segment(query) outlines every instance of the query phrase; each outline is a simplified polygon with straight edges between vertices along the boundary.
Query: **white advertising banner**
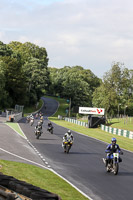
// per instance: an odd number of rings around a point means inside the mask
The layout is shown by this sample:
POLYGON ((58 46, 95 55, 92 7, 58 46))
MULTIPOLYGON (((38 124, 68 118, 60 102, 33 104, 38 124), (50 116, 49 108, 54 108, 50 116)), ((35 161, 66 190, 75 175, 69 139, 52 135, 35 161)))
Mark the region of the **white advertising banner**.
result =
POLYGON ((93 114, 100 115, 104 115, 104 110, 106 109, 102 108, 98 108, 84 107, 79 107, 79 113, 84 114, 93 114))

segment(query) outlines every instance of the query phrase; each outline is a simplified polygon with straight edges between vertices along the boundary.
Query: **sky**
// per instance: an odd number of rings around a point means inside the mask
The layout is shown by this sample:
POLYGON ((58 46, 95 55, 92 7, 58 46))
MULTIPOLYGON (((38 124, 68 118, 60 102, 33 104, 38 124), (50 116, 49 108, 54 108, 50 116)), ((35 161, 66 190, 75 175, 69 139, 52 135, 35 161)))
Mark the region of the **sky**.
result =
POLYGON ((110 70, 114 62, 119 62, 129 69, 133 69, 133 0, 57 0, 0 0, 0 41, 6 44, 12 41, 26 42, 30 42, 40 46, 41 47, 45 47, 48 54, 49 61, 48 66, 51 67, 62 68, 65 66, 81 66, 85 69, 90 69, 94 74, 100 78, 102 78, 105 73, 110 70))

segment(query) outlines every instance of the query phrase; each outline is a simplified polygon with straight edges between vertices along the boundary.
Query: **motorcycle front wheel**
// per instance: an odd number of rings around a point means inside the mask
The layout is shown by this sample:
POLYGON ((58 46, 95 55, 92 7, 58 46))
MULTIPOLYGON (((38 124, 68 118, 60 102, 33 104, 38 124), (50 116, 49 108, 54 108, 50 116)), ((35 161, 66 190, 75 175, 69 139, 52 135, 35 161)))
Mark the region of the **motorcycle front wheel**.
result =
POLYGON ((72 146, 67 145, 66 148, 66 153, 68 154, 71 147, 72 146))
POLYGON ((37 134, 36 137, 36 139, 39 139, 40 135, 41 134, 37 134))
POLYGON ((115 163, 113 167, 114 169, 114 175, 117 175, 118 173, 119 168, 119 164, 117 163, 115 163))

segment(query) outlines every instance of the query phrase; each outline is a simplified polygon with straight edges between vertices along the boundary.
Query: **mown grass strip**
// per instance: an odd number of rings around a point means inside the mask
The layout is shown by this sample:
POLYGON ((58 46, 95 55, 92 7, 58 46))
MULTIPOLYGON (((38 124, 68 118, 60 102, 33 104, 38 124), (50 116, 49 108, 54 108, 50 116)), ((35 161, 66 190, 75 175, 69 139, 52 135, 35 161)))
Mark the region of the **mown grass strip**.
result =
POLYGON ((21 136, 25 137, 25 136, 21 129, 20 130, 20 126, 17 124, 19 123, 9 122, 4 123, 6 124, 10 127, 15 131, 21 135, 21 136))
POLYGON ((132 118, 130 117, 131 118, 127 118, 123 119, 125 118, 121 118, 117 119, 119 118, 114 118, 110 120, 110 123, 108 123, 109 126, 120 129, 126 130, 133 131, 133 116, 132 118))
POLYGON ((17 179, 21 180, 34 185, 43 189, 47 190, 51 192, 59 195, 62 199, 63 200, 86 200, 89 199, 85 197, 81 194, 75 189, 65 181, 60 178, 60 177, 56 175, 52 172, 46 169, 44 169, 31 165, 22 163, 14 162, 10 161, 0 160, 0 163, 2 166, 1 172, 7 175, 12 176, 17 179))

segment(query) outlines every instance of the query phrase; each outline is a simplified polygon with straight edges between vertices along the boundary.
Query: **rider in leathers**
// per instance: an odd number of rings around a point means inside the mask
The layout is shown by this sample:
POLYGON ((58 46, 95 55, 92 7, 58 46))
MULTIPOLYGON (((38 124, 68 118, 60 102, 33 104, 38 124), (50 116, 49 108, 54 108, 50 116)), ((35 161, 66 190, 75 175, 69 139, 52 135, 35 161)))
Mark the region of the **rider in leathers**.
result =
POLYGON ((68 140, 70 138, 73 144, 74 137, 73 139, 73 135, 69 129, 66 134, 65 132, 64 138, 63 136, 62 148, 63 146, 65 150, 65 146, 64 142, 68 140))
MULTIPOLYGON (((118 144, 116 144, 116 138, 112 138, 111 142, 112 140, 112 143, 108 145, 105 151, 106 154, 107 152, 107 158, 105 160, 105 166, 107 166, 111 159, 110 158, 111 154, 118 152, 118 153, 123 154, 123 153, 118 144)), ((119 156, 119 162, 122 162, 122 160, 119 156)))
POLYGON ((50 121, 48 124, 48 129, 51 128, 53 128, 52 123, 50 121))
POLYGON ((35 133, 36 135, 37 130, 41 132, 39 133, 42 133, 42 127, 41 122, 38 122, 37 126, 34 128, 36 129, 35 133))

